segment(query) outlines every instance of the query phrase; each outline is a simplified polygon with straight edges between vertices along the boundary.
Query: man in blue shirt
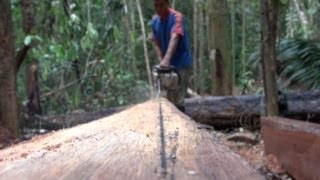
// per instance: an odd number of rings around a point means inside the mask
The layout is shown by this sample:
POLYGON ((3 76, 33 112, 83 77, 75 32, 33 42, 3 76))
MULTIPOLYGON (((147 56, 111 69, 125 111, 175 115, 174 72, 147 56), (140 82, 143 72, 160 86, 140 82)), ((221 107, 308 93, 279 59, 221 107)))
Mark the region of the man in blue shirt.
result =
POLYGON ((169 8, 169 0, 154 0, 154 5, 157 15, 153 17, 152 23, 153 39, 156 51, 157 57, 162 67, 174 66, 180 74, 181 80, 181 84, 177 89, 168 91, 167 96, 168 100, 177 106, 180 110, 184 111, 184 99, 187 93, 188 83, 192 67, 192 56, 189 45, 189 40, 187 34, 185 21, 183 15, 179 12, 169 8))

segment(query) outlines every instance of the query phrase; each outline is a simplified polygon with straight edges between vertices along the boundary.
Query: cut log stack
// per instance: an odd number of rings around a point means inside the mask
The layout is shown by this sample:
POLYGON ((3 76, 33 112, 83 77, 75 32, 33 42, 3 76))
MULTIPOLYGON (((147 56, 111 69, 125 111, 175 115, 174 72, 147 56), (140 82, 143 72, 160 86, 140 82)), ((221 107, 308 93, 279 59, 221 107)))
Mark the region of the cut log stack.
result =
POLYGON ((203 129, 199 129, 199 125, 180 112, 166 100, 162 98, 164 137, 164 152, 161 145, 159 115, 159 102, 155 100, 138 105, 116 114, 90 123, 77 126, 70 129, 55 132, 35 138, 30 141, 0 151, 0 179, 100 179, 157 179, 161 178, 168 179, 224 179, 255 180, 264 178, 239 157, 232 152, 211 134, 203 129))

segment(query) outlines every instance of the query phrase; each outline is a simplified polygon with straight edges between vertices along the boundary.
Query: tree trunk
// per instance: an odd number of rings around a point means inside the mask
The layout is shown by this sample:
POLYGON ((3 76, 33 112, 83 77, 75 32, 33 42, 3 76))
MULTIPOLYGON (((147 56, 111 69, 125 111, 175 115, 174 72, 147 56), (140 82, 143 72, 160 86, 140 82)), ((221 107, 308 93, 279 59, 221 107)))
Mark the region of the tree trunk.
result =
MULTIPOLYGON (((32 63, 28 65, 27 72, 27 81, 26 85, 27 93, 27 98, 28 102, 27 104, 28 112, 31 114, 40 114, 42 113, 40 104, 39 77, 39 66, 37 62, 32 62, 32 63)), ((22 19, 24 20, 22 21, 24 34, 27 35, 34 34, 33 30, 35 25, 36 25, 35 16, 35 5, 32 0, 22 0, 24 1, 20 1, 21 5, 22 19)), ((16 70, 18 74, 18 72, 20 67, 26 58, 29 50, 30 49, 32 48, 32 45, 24 45, 24 47, 17 53, 16 60, 16 70)), ((65 11, 69 16, 70 12, 69 10, 68 12, 66 8, 65 11)), ((68 6, 63 6, 68 9, 68 6)), ((69 3, 66 0, 65 3, 69 3)), ((75 62, 73 62, 73 66, 74 65, 75 62)), ((80 71, 78 74, 79 74, 80 77, 80 71)))
POLYGON ((28 109, 28 113, 31 115, 38 114, 42 114, 42 109, 40 103, 40 91, 39 86, 40 88, 39 73, 39 66, 37 62, 33 61, 32 63, 28 65, 27 72, 27 81, 26 85, 28 102, 27 105, 28 109))
MULTIPOLYGON (((293 18, 287 18, 287 24, 288 24, 287 26, 287 30, 286 35, 287 33, 287 38, 294 38, 295 33, 296 25, 293 18)), ((293 0, 288 0, 289 6, 288 4, 289 10, 288 8, 287 15, 285 16, 293 17, 294 15, 294 7, 293 0)))
POLYGON ((135 10, 137 10, 133 7, 135 7, 135 0, 129 0, 129 5, 131 8, 129 9, 130 11, 131 27, 132 31, 135 32, 136 32, 136 23, 135 10))
POLYGON ((145 58, 146 67, 147 73, 150 89, 150 94, 153 98, 153 91, 152 87, 153 87, 152 79, 150 66, 149 59, 147 44, 147 38, 145 28, 144 20, 140 4, 140 0, 136 0, 137 7, 139 15, 141 26, 142 33, 143 39, 144 54, 145 58))
POLYGON ((204 94, 204 88, 205 90, 204 83, 205 78, 204 75, 204 71, 205 71, 203 63, 204 59, 204 43, 206 38, 204 36, 204 26, 205 20, 204 16, 203 3, 201 2, 199 2, 199 35, 200 33, 199 42, 199 60, 198 58, 199 66, 199 94, 202 95, 204 94))
MULTIPOLYGON (((242 0, 242 38, 241 61, 241 65, 240 78, 245 79, 247 78, 246 73, 246 30, 247 26, 246 17, 246 8, 248 8, 246 4, 246 0, 242 0)), ((242 94, 245 94, 248 88, 246 83, 244 83, 243 86, 242 94)))
POLYGON ((196 92, 198 92, 198 62, 197 57, 198 59, 198 6, 199 0, 193 0, 193 90, 196 92))
POLYGON ((236 77, 235 76, 236 73, 235 72, 236 53, 236 24, 235 26, 236 22, 235 16, 236 8, 236 0, 232 0, 231 3, 231 21, 232 37, 232 56, 233 68, 234 66, 233 71, 233 86, 235 86, 236 77))
POLYGON ((115 115, 90 123, 65 130, 59 131, 35 138, 31 141, 0 151, 0 178, 5 179, 129 179, 149 180, 158 179, 192 179, 196 180, 217 179, 236 179, 255 180, 265 179, 242 159, 220 142, 216 138, 180 112, 165 99, 161 99, 161 105, 164 118, 159 119, 159 101, 150 101, 136 106, 115 115))
POLYGON ((88 24, 91 23, 91 0, 86 0, 86 4, 87 14, 87 22, 88 24))
MULTIPOLYGON (((21 3, 22 24, 23 30, 25 34, 25 35, 29 35, 33 33, 33 29, 36 23, 35 18, 35 6, 33 2, 33 0, 23 0, 19 2, 21 3)), ((29 45, 24 45, 24 47, 19 50, 16 56, 16 71, 18 72, 21 65, 25 59, 29 50, 32 47, 29 45)))
POLYGON ((175 0, 173 0, 171 4, 173 10, 174 8, 175 10, 175 0))
POLYGON ((264 78, 264 88, 266 104, 266 116, 276 116, 280 113, 277 104, 278 94, 276 72, 277 74, 276 57, 276 47, 277 27, 278 11, 280 2, 277 0, 261 0, 260 8, 261 8, 260 22, 262 30, 261 31, 261 58, 263 70, 264 78))
MULTIPOLYGON (((320 42, 320 17, 319 19, 320 15, 320 12, 319 8, 318 8, 316 13, 314 14, 312 18, 313 18, 314 29, 313 34, 314 32, 313 36, 313 40, 314 39, 319 42, 320 42)), ((314 1, 313 0, 314 6, 316 6, 320 7, 320 2, 314 1)))
POLYGON ((0 14, 0 65, 1 63, 0 70, 0 96, 1 94, 0 102, 0 121, 4 126, 12 131, 16 135, 18 135, 19 124, 18 121, 18 112, 16 92, 16 67, 14 53, 13 25, 12 23, 11 8, 10 0, 0 0, 0 5, 1 9, 0 14))
MULTIPOLYGON (((227 96, 223 97, 213 97, 197 98, 185 99, 186 106, 185 113, 198 122, 209 124, 219 127, 241 126, 254 125, 259 123, 259 117, 265 115, 265 104, 263 96, 227 96)), ((319 121, 320 117, 320 92, 306 92, 304 93, 298 93, 282 94, 280 99, 278 100, 282 116, 305 120, 319 121)))
MULTIPOLYGON (((132 36, 134 32, 131 27, 129 22, 130 12, 130 11, 134 11, 128 8, 134 8, 130 6, 128 6, 127 0, 123 0, 125 8, 125 13, 124 18, 125 22, 125 26, 127 29, 127 34, 126 36, 128 43, 131 54, 132 61, 131 64, 131 69, 133 74, 135 78, 135 79, 139 79, 139 74, 137 68, 137 63, 136 54, 135 45, 133 41, 132 40, 132 36)), ((133 21, 132 23, 134 23, 133 21)))
POLYGON ((213 80, 213 95, 231 95, 233 91, 233 66, 231 52, 230 53, 231 47, 231 42, 229 42, 230 38, 228 27, 229 23, 227 1, 225 0, 210 0, 207 7, 208 11, 209 19, 209 28, 208 32, 209 38, 209 48, 210 60, 212 61, 213 65, 212 64, 213 70, 212 74, 213 80))
POLYGON ((17 52, 19 53, 17 53, 15 58, 16 62, 16 72, 19 72, 20 67, 22 64, 24 60, 27 56, 28 52, 30 48, 30 46, 28 45, 24 45, 24 47, 17 52))
POLYGON ((34 5, 33 0, 23 0, 19 2, 21 3, 22 20, 23 30, 25 34, 28 34, 32 32, 33 28, 34 27, 36 23, 35 22, 35 3, 34 5))

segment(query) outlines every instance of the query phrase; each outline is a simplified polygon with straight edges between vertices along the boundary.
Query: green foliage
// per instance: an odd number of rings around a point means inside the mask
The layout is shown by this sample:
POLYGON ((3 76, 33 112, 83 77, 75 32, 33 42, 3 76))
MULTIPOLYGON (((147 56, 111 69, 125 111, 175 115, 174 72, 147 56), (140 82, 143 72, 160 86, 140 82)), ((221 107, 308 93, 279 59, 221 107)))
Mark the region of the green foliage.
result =
POLYGON ((84 51, 88 52, 90 49, 94 48, 94 44, 97 40, 99 37, 99 35, 97 31, 94 27, 92 23, 90 22, 89 22, 84 36, 82 37, 81 42, 81 47, 82 47, 84 51))
MULTIPOLYGON (((26 70, 27 63, 36 58, 40 66, 40 90, 42 95, 41 102, 45 113, 63 113, 72 111, 76 109, 94 110, 105 107, 133 104, 147 99, 149 95, 144 59, 140 23, 135 0, 127 0, 128 11, 125 11, 124 1, 114 0, 107 0, 85 1, 79 0, 69 1, 68 12, 64 8, 64 1, 57 0, 49 1, 37 1, 36 27, 33 34, 24 34, 21 27, 22 20, 19 0, 12 0, 12 7, 16 50, 25 45, 32 45, 32 49, 28 54, 27 59, 20 69, 18 80, 18 92, 21 102, 26 100, 25 90, 26 70)), ((260 42, 259 1, 250 2, 243 10, 240 1, 228 0, 228 2, 235 2, 235 59, 236 85, 244 89, 253 89, 253 81, 257 80, 261 71, 259 57, 248 59, 242 65, 241 61, 242 47, 241 43, 242 37, 242 11, 246 12, 247 25, 246 32, 247 36, 246 47, 243 52, 248 56, 252 54, 259 56, 256 52, 260 42)), ((292 42, 288 42, 286 46, 281 42, 281 64, 285 63, 287 66, 282 68, 281 76, 286 79, 290 86, 303 83, 306 88, 319 88, 319 76, 316 72, 319 68, 317 46, 306 43, 294 46, 292 42)), ((281 25, 279 30, 281 38, 287 36, 289 21, 294 24, 293 35, 297 37, 303 37, 304 33, 299 22, 299 17, 297 13, 287 13, 288 0, 281 0, 282 4, 281 25)), ((190 42, 192 43, 193 9, 192 1, 175 1, 175 8, 184 14, 187 24, 187 28, 190 42)), ((200 40, 205 42, 204 69, 205 93, 209 95, 212 84, 210 72, 211 68, 207 48, 207 22, 204 25, 205 33, 199 36, 200 40)), ((154 14, 153 4, 146 0, 141 0, 146 30, 149 36, 151 32, 151 19, 154 14)), ((148 48, 151 66, 157 63, 152 43, 148 41, 148 48)), ((308 15, 316 17, 319 10, 319 2, 317 6, 306 6, 308 15)), ((201 0, 204 11, 207 0, 201 0)), ((312 29, 312 32, 316 32, 320 29, 312 29)))
MULTIPOLYGON (((283 39, 279 44, 277 51, 278 76, 285 83, 281 83, 281 86, 288 88, 308 90, 312 90, 319 89, 320 87, 320 43, 307 40, 295 39, 283 39)), ((258 70, 254 72, 257 74, 261 72, 260 67, 260 52, 256 51, 250 58, 250 62, 253 67, 258 70)))
POLYGON ((280 65, 280 76, 286 79, 286 85, 292 87, 296 87, 304 89, 319 89, 320 87, 320 42, 313 42, 305 40, 283 40, 280 44, 278 51, 279 51, 278 57, 280 65))
POLYGON ((235 7, 234 11, 235 15, 235 56, 235 85, 241 89, 241 94, 247 93, 251 91, 254 87, 253 86, 254 81, 258 80, 257 71, 257 67, 248 57, 252 54, 256 52, 256 48, 259 47, 260 41, 260 19, 256 17, 260 17, 259 5, 259 1, 251 2, 253 3, 247 1, 247 5, 243 10, 242 1, 237 1, 235 2, 229 1, 235 3, 235 7), (246 32, 245 47, 242 47, 242 40, 243 22, 242 15, 243 11, 245 12, 246 24, 246 32), (242 57, 244 53, 247 57, 242 57))
POLYGON ((283 4, 288 4, 288 0, 281 0, 279 1, 283 4))
MULTIPOLYGON (((139 32, 134 32, 130 34, 123 28, 122 15, 123 4, 118 1, 108 1, 98 0, 91 4, 76 0, 69 4, 69 15, 65 12, 63 1, 55 1, 39 1, 37 4, 37 24, 35 28, 37 33, 34 35, 24 35, 21 31, 17 31, 17 35, 16 42, 22 42, 26 45, 33 45, 32 49, 29 53, 28 59, 37 59, 40 66, 41 92, 42 96, 41 100, 44 111, 51 114, 68 112, 80 108, 87 110, 93 110, 108 106, 113 106, 124 105, 144 101, 149 95, 146 93, 148 88, 145 82, 146 76, 141 79, 134 79, 139 76, 133 74, 130 67, 134 54, 130 54, 129 45, 125 43, 125 36, 130 37, 134 47, 137 47, 137 54, 143 54, 142 48, 139 48, 141 41, 138 36, 139 32), (78 78, 77 71, 81 72, 78 78), (49 92, 50 96, 46 96, 49 92)), ((26 99, 25 90, 25 85, 26 77, 25 70, 20 71, 18 81, 18 93, 22 102, 26 99)), ((13 0, 13 6, 15 29, 19 30, 21 22, 20 3, 13 0)), ((144 67, 143 59, 139 58, 138 66, 144 67)), ((26 69, 26 63, 21 69, 26 69)), ((24 61, 28 64, 29 60, 24 61)))
POLYGON ((24 45, 28 46, 29 44, 30 46, 33 41, 37 41, 42 42, 42 41, 41 37, 40 37, 36 35, 29 35, 25 37, 24 41, 24 45))

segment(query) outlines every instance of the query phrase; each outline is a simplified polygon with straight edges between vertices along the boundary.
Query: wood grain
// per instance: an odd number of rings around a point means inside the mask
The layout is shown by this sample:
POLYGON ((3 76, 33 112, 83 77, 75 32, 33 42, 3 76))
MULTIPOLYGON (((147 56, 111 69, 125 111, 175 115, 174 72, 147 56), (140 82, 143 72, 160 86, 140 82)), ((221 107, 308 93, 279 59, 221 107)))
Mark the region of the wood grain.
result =
POLYGON ((0 179, 99 179, 212 179, 224 179, 255 180, 264 178, 239 157, 232 152, 207 131, 200 129, 199 125, 181 113, 166 100, 161 98, 164 118, 166 163, 167 167, 167 175, 162 175, 160 148, 160 132, 158 115, 159 103, 156 99, 135 106, 127 110, 97 121, 37 137, 28 142, 23 143, 4 150, 0 151, 0 179))
POLYGON ((320 179, 320 125, 315 123, 296 121, 296 120, 274 117, 262 118, 262 134, 265 145, 265 149, 266 153, 276 155, 284 169, 297 179, 301 179, 316 180, 320 179))

